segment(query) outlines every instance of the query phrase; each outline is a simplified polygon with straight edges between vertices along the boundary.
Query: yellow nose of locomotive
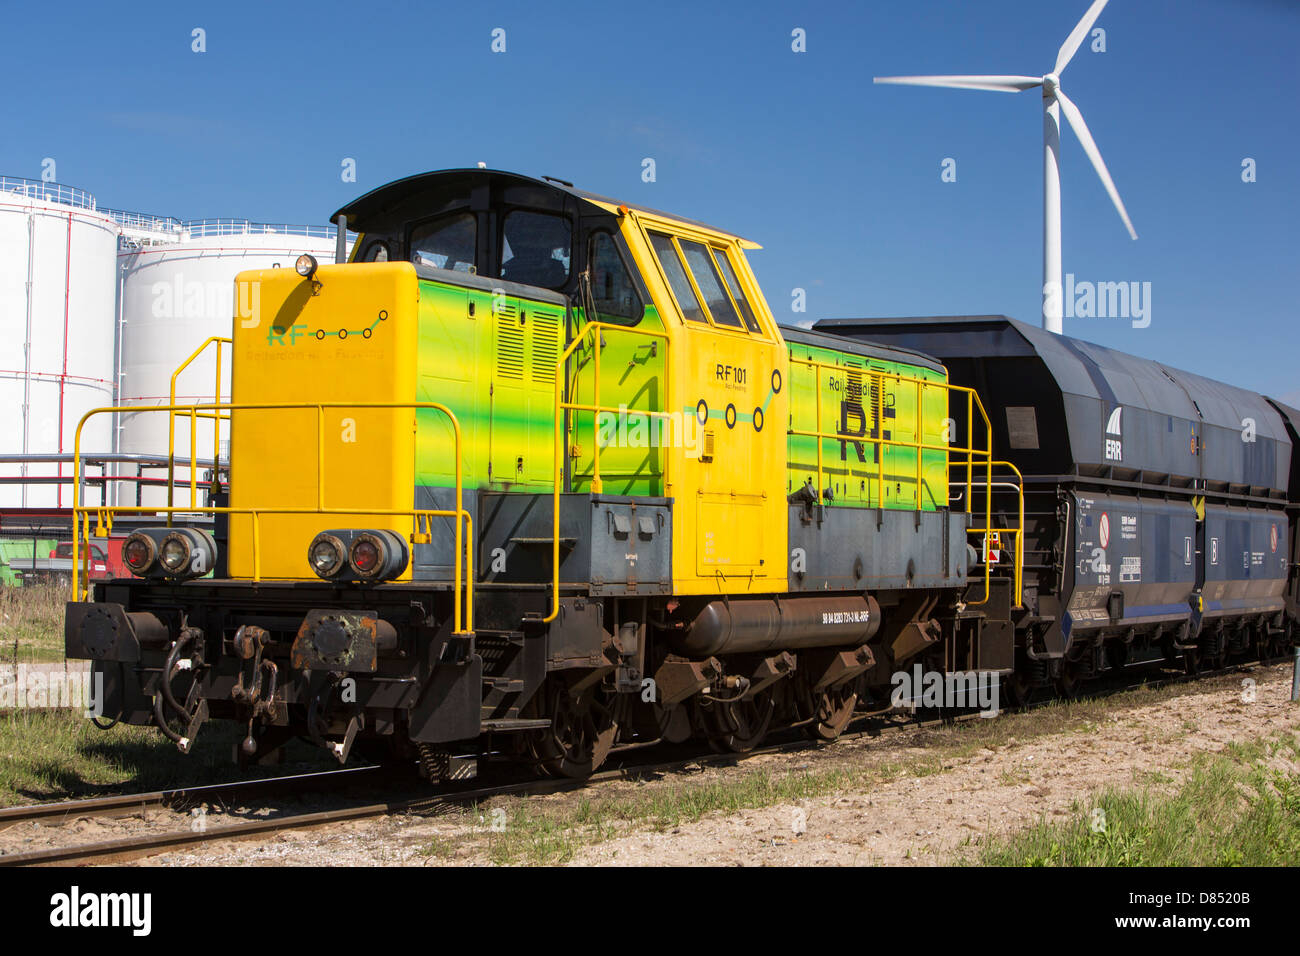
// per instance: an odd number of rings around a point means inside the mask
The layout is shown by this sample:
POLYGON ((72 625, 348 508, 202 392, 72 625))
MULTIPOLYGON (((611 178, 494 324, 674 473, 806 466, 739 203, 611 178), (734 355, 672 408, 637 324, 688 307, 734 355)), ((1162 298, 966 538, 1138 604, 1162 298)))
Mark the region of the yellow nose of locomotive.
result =
MULTIPOLYGON (((370 263, 248 271, 237 276, 230 460, 232 509, 254 509, 257 514, 232 513, 229 540, 230 575, 235 578, 316 579, 309 557, 316 536, 329 529, 355 528, 394 532, 404 542, 412 532, 415 433, 416 363, 418 284, 410 263, 370 263), (320 508, 336 514, 306 514, 320 508)), ((410 578, 409 566, 397 578, 410 578)))

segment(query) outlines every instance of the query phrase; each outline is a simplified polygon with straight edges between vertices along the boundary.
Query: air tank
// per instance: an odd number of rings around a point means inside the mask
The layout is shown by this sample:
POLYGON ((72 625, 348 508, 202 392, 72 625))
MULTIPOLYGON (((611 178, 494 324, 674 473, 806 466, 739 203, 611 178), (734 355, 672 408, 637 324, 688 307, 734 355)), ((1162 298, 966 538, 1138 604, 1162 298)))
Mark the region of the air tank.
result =
MULTIPOLYGON (((28 484, 0 484, 0 508, 70 508, 72 466, 51 459, 72 454, 77 424, 89 409, 112 405, 114 379, 115 267, 119 229, 115 221, 97 207, 94 197, 83 190, 51 183, 0 176, 0 334, 7 345, 0 360, 0 454, 49 457, 49 461, 3 467, 6 474, 26 474, 28 484)), ((113 445, 113 422, 108 415, 93 418, 82 432, 82 453, 109 453, 113 445)))

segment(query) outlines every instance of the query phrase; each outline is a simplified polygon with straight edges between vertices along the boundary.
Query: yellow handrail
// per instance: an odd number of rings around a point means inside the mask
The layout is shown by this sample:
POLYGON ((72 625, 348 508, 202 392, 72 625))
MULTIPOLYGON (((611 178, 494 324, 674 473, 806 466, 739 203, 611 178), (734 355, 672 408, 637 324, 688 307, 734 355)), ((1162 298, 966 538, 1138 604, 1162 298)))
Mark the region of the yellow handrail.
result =
MULTIPOLYGON (((213 336, 205 340, 173 373, 170 381, 169 406, 176 406, 176 385, 180 374, 202 354, 211 344, 216 343, 216 375, 213 402, 220 402, 221 394, 221 367, 222 345, 229 344, 233 351, 233 339, 229 337, 213 336)), ((169 508, 173 503, 174 487, 171 481, 174 466, 175 437, 174 433, 175 415, 173 411, 169 416, 168 428, 169 432, 169 479, 167 493, 167 501, 169 508)), ((229 416, 224 416, 218 413, 199 416, 214 419, 214 447, 212 459, 214 475, 219 466, 219 446, 220 426, 221 420, 229 420, 229 416)), ((196 436, 196 421, 191 415, 191 450, 193 459, 194 444, 196 436)), ((192 498, 195 493, 196 478, 192 468, 191 473, 192 498)), ((168 513, 167 524, 171 526, 171 515, 168 513)))
MULTIPOLYGON (((1024 535, 1025 528, 1023 476, 1017 466, 1008 461, 994 461, 991 465, 995 468, 1007 468, 1014 473, 1016 480, 1015 485, 1018 501, 1018 525, 1013 528, 991 528, 991 519, 984 528, 968 527, 968 534, 988 534, 994 532, 1006 532, 1014 537, 1013 556, 1013 575, 1015 599, 1014 606, 1018 608, 1023 607, 1023 581, 1024 535)), ((988 588, 989 570, 986 551, 984 557, 986 585, 985 600, 988 600, 988 588)), ((993 481, 985 486, 985 496, 991 507, 993 481)), ((967 486, 968 507, 971 486, 967 486)), ((976 604, 985 602, 970 602, 976 604)))
MULTIPOLYGON (((813 369, 818 430, 788 429, 787 435, 817 438, 817 500, 821 503, 823 492, 823 442, 852 440, 882 448, 890 446, 915 449, 917 458, 916 491, 916 510, 922 509, 922 453, 927 450, 942 451, 946 454, 946 467, 952 466, 952 455, 965 456, 967 469, 966 513, 971 514, 970 494, 976 455, 982 459, 988 484, 992 482, 992 427, 981 400, 973 389, 943 381, 933 381, 886 370, 837 364, 790 355, 790 365, 802 365, 813 369), (821 431, 822 413, 821 369, 826 369, 843 374, 853 371, 877 380, 883 398, 883 383, 886 379, 917 385, 917 415, 915 425, 915 441, 883 437, 883 425, 877 422, 877 436, 871 439, 821 431), (952 443, 940 445, 923 441, 922 395, 925 388, 943 389, 950 399, 953 392, 965 393, 967 397, 967 444, 963 447, 953 447, 952 443), (983 449, 974 447, 974 424, 973 413, 979 411, 989 446, 983 449)), ((877 453, 876 499, 877 507, 884 509, 884 454, 877 453)), ((977 606, 988 602, 990 571, 985 561, 985 590, 983 600, 968 602, 977 606)), ((991 499, 986 496, 985 525, 992 525, 991 499)))
MULTIPOLYGON (((78 558, 83 534, 87 545, 86 575, 89 579, 90 513, 97 514, 97 537, 108 534, 115 514, 166 514, 169 526, 174 513, 250 515, 252 524, 253 544, 253 582, 260 581, 260 517, 264 515, 308 514, 333 515, 362 515, 378 517, 408 516, 413 520, 412 544, 435 517, 454 517, 453 598, 453 624, 462 634, 473 630, 473 527, 471 515, 463 506, 462 467, 462 433, 457 417, 447 406, 433 402, 335 402, 227 403, 215 402, 147 407, 117 406, 92 409, 83 415, 77 426, 74 443, 74 529, 72 563, 72 600, 82 601, 90 592, 81 586, 78 558), (174 482, 174 445, 168 468, 169 502, 165 508, 142 506, 82 506, 81 501, 81 436, 86 422, 95 415, 127 412, 167 412, 172 423, 178 415, 189 415, 192 429, 197 416, 258 410, 315 410, 317 414, 318 463, 324 461, 324 409, 406 409, 431 409, 446 415, 453 429, 455 464, 455 509, 410 509, 326 508, 319 490, 316 508, 246 508, 198 506, 194 474, 197 467, 197 450, 191 442, 191 499, 189 508, 174 507, 171 493, 174 482), (466 575, 462 586, 462 566, 466 575)), ((323 470, 318 473, 318 484, 323 487, 323 470)))
MULTIPOLYGON (((552 607, 542 623, 554 622, 559 612, 560 499, 565 481, 565 411, 587 411, 593 414, 593 468, 591 487, 594 494, 601 493, 599 425, 601 413, 619 412, 619 408, 600 406, 600 378, 601 336, 605 330, 664 340, 664 367, 670 371, 665 376, 665 407, 671 409, 671 383, 674 377, 668 363, 669 335, 665 332, 647 330, 596 321, 587 323, 557 358, 555 378, 555 463, 552 526, 552 607), (568 360, 576 350, 593 332, 597 333, 593 350, 593 396, 591 405, 565 401, 566 372, 568 360)), ((672 418, 672 411, 637 411, 636 414, 652 418, 672 418)), ((665 452, 663 481, 666 496, 670 488, 669 471, 670 454, 665 452)))

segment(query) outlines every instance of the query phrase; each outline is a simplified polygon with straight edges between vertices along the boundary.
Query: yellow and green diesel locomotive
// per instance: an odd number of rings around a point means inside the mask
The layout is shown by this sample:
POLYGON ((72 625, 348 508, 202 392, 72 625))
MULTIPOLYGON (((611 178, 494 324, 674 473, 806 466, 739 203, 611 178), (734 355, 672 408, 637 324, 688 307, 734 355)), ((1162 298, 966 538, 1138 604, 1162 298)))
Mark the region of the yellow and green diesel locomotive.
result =
POLYGON ((1013 652, 1008 618, 1019 584, 1017 558, 970 572, 987 547, 993 462, 988 423, 974 390, 950 384, 944 365, 918 352, 777 325, 745 257, 757 244, 695 221, 580 191, 567 182, 474 168, 416 175, 372 191, 336 212, 335 221, 356 235, 348 262, 244 272, 236 282, 230 401, 162 408, 184 430, 197 418, 229 419, 229 469, 196 489, 202 498, 164 508, 81 508, 77 522, 83 538, 146 513, 168 517, 131 535, 122 551, 134 577, 97 583, 67 607, 67 656, 92 660, 106 679, 108 716, 158 727, 186 751, 209 718, 245 724, 244 759, 262 758, 294 736, 307 736, 346 761, 350 753, 420 762, 432 778, 466 776, 488 755, 528 761, 556 773, 585 776, 619 746, 700 736, 725 749, 749 750, 775 726, 802 726, 826 740, 838 735, 856 709, 883 704, 893 672, 909 660, 1008 672, 1013 652))

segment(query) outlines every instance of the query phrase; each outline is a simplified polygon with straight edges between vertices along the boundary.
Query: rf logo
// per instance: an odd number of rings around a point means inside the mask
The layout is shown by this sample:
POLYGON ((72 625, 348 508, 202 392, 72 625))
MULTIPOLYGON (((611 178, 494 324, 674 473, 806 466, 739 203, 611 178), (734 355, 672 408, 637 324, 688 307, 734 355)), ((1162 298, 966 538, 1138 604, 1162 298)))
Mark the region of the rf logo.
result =
MULTIPOLYGON (((268 346, 279 345, 286 345, 284 338, 287 331, 282 327, 279 329, 272 327, 267 335, 267 342, 268 346)), ((306 325, 294 325, 287 330, 289 338, 288 345, 295 345, 297 338, 306 336, 306 325)))

